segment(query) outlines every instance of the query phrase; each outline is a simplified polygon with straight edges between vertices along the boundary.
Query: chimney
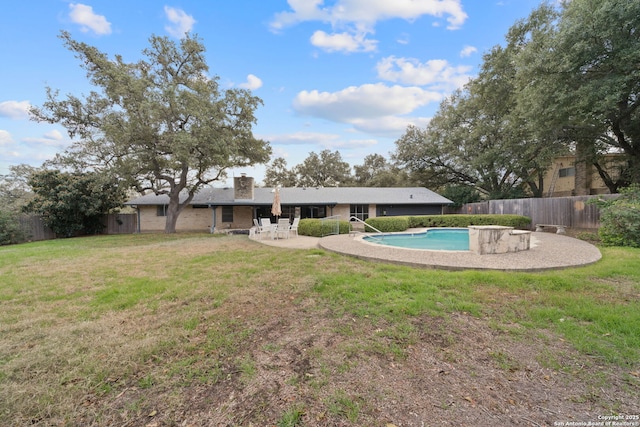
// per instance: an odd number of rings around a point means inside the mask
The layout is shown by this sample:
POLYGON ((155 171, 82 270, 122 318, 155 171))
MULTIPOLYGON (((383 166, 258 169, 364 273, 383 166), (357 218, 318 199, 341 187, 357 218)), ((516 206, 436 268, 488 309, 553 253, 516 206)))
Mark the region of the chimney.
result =
POLYGON ((247 177, 245 173, 242 173, 240 177, 234 177, 234 199, 243 199, 254 200, 254 178, 250 177, 247 177))

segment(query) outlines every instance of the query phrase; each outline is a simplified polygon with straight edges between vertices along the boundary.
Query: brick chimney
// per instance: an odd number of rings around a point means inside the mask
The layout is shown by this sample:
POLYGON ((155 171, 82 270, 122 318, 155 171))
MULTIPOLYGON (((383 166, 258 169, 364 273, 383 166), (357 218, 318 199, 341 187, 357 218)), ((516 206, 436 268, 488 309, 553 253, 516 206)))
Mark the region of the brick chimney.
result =
POLYGON ((234 177, 234 199, 243 199, 254 200, 254 178, 245 176, 247 175, 242 173, 240 177, 234 177))

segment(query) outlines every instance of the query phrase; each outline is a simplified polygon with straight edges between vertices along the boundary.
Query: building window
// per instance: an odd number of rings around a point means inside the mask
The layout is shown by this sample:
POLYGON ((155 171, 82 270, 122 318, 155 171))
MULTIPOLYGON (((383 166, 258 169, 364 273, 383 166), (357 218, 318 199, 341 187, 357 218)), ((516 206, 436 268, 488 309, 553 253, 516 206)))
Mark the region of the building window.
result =
POLYGON ((369 216, 369 205, 356 204, 352 204, 351 206, 350 204, 350 217, 355 217, 361 220, 361 221, 365 221, 369 216))
POLYGON ((167 205, 158 205, 157 207, 156 216, 163 217, 167 215, 167 205))
POLYGON ((569 167, 567 168, 561 168, 559 171, 559 177, 561 178, 575 176, 575 167, 569 167))
POLYGON ((233 221, 233 206, 222 206, 222 222, 232 223, 233 221))

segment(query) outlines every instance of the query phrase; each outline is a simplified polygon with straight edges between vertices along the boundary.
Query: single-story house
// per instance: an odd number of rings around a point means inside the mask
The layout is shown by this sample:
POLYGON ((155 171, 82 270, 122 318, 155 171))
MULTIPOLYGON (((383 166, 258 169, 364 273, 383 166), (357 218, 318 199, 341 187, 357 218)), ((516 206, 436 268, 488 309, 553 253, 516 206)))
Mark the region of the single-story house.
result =
MULTIPOLYGON (((294 187, 279 188, 282 212, 281 217, 320 218, 338 216, 345 221, 354 216, 362 221, 370 217, 409 215, 428 215, 441 214, 444 206, 453 202, 424 187, 400 188, 338 187, 294 187)), ((276 189, 255 187, 253 178, 243 176, 234 178, 234 188, 203 188, 194 197, 189 206, 182 211, 175 226, 178 231, 223 231, 231 229, 248 229, 253 226, 253 219, 271 217, 271 210, 276 189)), ((152 193, 128 201, 126 205, 136 208, 138 213, 138 227, 140 232, 164 230, 168 195, 156 195, 152 193)))

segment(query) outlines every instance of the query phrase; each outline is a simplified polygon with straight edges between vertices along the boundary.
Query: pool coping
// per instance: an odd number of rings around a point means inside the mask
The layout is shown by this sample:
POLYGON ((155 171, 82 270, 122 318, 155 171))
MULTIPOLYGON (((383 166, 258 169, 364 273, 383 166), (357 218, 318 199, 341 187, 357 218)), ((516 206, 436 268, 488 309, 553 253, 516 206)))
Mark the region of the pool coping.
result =
POLYGON ((570 237, 546 232, 532 232, 530 250, 510 253, 477 255, 471 252, 412 249, 394 247, 361 242, 364 234, 355 236, 346 234, 322 237, 317 244, 325 250, 370 261, 390 263, 425 268, 452 270, 464 270, 469 269, 480 270, 521 271, 534 272, 583 266, 597 262, 602 256, 598 248, 590 243, 570 237))

